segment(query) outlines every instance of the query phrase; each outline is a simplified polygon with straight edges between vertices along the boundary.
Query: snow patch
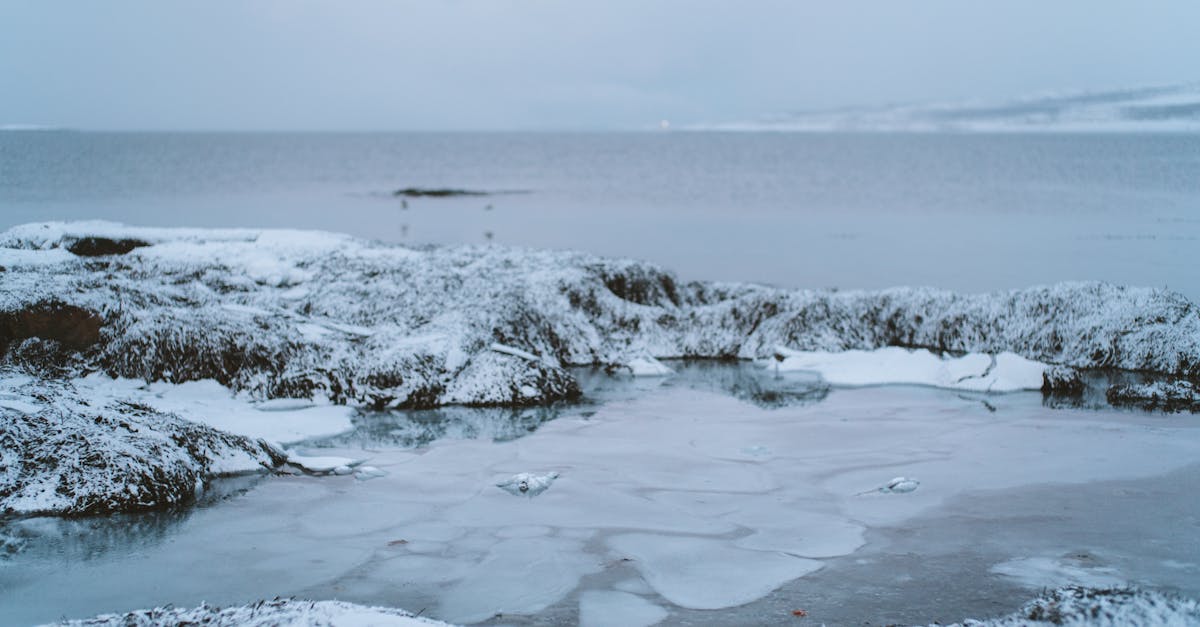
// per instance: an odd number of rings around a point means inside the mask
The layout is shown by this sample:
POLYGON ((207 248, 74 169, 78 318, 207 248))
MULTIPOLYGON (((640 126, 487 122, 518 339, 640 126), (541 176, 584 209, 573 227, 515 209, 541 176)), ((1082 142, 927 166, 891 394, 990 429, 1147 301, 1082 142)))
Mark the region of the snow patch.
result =
POLYGON ((304 455, 294 451, 287 451, 287 462, 311 473, 318 474, 326 474, 331 473, 339 475, 350 474, 355 466, 362 464, 366 460, 357 460, 350 458, 331 456, 314 456, 304 455))
POLYGON ((776 363, 766 360, 759 362, 765 367, 777 367, 779 371, 815 371, 832 385, 855 386, 894 384, 925 385, 936 387, 981 392, 1006 392, 1041 389, 1047 365, 1008 352, 992 355, 974 353, 958 357, 942 357, 924 349, 915 350, 896 347, 887 347, 869 351, 853 350, 838 352, 814 351, 797 351, 777 346, 776 353, 784 358, 776 363))
POLYGON ((285 625, 316 627, 449 627, 448 623, 414 616, 410 613, 399 609, 358 605, 339 601, 308 601, 293 599, 278 599, 241 606, 221 608, 205 604, 192 608, 167 607, 136 611, 125 614, 107 614, 84 620, 65 621, 56 624, 65 627, 120 627, 162 625, 210 625, 214 627, 273 627, 285 625))

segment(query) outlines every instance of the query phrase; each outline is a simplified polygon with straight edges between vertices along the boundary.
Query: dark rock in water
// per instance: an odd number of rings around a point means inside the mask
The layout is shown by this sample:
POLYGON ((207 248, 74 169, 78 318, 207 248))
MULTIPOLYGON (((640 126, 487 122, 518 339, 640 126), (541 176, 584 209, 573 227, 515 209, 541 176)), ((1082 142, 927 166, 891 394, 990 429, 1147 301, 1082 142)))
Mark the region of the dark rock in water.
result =
POLYGON ((400 197, 450 197, 473 196, 486 196, 491 194, 491 192, 475 190, 470 190, 450 188, 420 188, 411 187, 400 189, 393 192, 393 196, 400 197))
POLYGON ((104 321, 100 315, 91 310, 57 301, 42 301, 11 311, 0 311, 0 356, 6 352, 9 343, 30 338, 37 338, 56 341, 71 349, 84 349, 99 341, 101 327, 104 321))
POLYGON ((1047 369, 1043 374, 1042 393, 1047 394, 1053 394, 1065 396, 1080 396, 1085 391, 1086 385, 1078 369, 1062 366, 1055 366, 1047 369))
POLYGON ((89 257, 112 255, 123 255, 137 248, 149 246, 149 242, 136 239, 116 239, 93 236, 79 238, 66 246, 68 250, 75 255, 89 257))
POLYGON ((191 501, 209 477, 271 468, 285 461, 282 453, 264 442, 221 432, 132 402, 86 398, 67 382, 34 379, 11 371, 2 371, 6 385, 0 406, 0 514, 31 514, 87 515, 161 508, 191 501))
POLYGON ((1107 400, 1114 405, 1132 406, 1151 410, 1200 412, 1200 391, 1192 381, 1182 380, 1165 381, 1160 380, 1146 383, 1122 384, 1110 386, 1106 394, 1107 400))

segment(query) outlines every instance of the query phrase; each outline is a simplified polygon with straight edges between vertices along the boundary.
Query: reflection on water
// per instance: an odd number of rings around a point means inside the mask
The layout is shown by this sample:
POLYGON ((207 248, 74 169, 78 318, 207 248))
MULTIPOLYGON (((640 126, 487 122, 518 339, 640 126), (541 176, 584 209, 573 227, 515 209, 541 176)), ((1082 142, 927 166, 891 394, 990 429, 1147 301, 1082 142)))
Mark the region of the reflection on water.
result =
POLYGON ((675 374, 665 377, 637 377, 607 374, 602 368, 579 368, 572 370, 584 392, 582 401, 557 403, 546 406, 517 408, 452 406, 425 410, 362 411, 352 418, 353 429, 348 432, 303 443, 308 447, 325 448, 419 448, 444 439, 475 439, 505 442, 532 434, 544 423, 566 415, 583 415, 608 402, 631 399, 659 387, 679 386, 728 395, 767 409, 804 405, 821 401, 829 393, 829 386, 813 373, 778 373, 746 362, 671 361, 675 374))
POLYGON ((664 386, 676 386, 727 395, 765 409, 807 405, 823 400, 831 388, 815 373, 793 371, 781 373, 744 361, 688 360, 664 360, 675 372, 668 377, 632 377, 625 375, 610 375, 598 368, 580 368, 573 373, 579 381, 586 397, 601 403, 629 399, 646 392, 664 386))
POLYGON ((159 510, 75 518, 44 517, 12 518, 0 520, 0 588, 6 587, 18 569, 7 566, 24 561, 57 560, 78 563, 101 559, 111 553, 124 555, 144 547, 158 544, 169 538, 173 529, 183 523, 199 508, 210 507, 229 497, 244 493, 266 478, 264 474, 250 474, 211 479, 194 502, 159 510))
POLYGON ((497 442, 509 441, 531 434, 542 424, 572 410, 578 413, 579 404, 557 404, 552 406, 517 408, 487 407, 447 407, 425 410, 362 411, 352 418, 353 430, 336 436, 324 438, 305 443, 313 447, 355 447, 418 448, 442 439, 485 439, 497 442))
POLYGON ((1043 404, 1047 407, 1057 409, 1078 409, 1099 410, 1112 409, 1134 411, 1139 413, 1162 414, 1172 413, 1159 408, 1150 409, 1131 405, 1114 405, 1108 401, 1106 394, 1110 386, 1147 383, 1157 380, 1169 380, 1173 377, 1141 372, 1110 370, 1085 370, 1079 372, 1085 387, 1081 394, 1075 395, 1048 393, 1043 393, 1043 404))
POLYGON ((726 394, 765 409, 772 409, 813 404, 821 401, 828 395, 830 387, 816 373, 800 372, 788 372, 778 373, 771 369, 744 362, 728 363, 709 361, 690 361, 675 365, 678 374, 668 384, 685 385, 691 388, 726 394))

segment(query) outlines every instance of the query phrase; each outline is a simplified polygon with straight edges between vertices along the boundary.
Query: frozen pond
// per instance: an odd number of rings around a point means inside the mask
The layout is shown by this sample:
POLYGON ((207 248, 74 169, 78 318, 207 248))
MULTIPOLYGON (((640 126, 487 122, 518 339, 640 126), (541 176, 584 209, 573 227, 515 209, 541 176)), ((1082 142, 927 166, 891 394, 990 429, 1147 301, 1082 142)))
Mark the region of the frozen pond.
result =
POLYGON ((308 452, 362 459, 387 474, 367 481, 348 476, 286 476, 231 481, 190 511, 75 521, 36 518, 7 525, 9 554, 0 564, 0 624, 22 624, 161 605, 232 604, 282 595, 402 607, 451 622, 509 624, 788 623, 793 609, 805 609, 813 621, 835 624, 942 621, 1006 613, 1044 587, 1068 583, 1134 583, 1200 597, 1200 501, 1193 490, 1200 475, 1200 427, 1192 416, 1050 407, 1037 392, 984 396, 913 387, 833 388, 799 374, 778 380, 740 365, 705 364, 670 378, 616 379, 597 374, 583 380, 592 400, 583 405, 519 410, 467 410, 355 416, 352 432, 310 444, 308 452), (534 498, 511 495, 494 485, 521 472, 559 474, 547 490, 534 498), (898 475, 920 480, 916 490, 900 494, 873 491, 898 475))

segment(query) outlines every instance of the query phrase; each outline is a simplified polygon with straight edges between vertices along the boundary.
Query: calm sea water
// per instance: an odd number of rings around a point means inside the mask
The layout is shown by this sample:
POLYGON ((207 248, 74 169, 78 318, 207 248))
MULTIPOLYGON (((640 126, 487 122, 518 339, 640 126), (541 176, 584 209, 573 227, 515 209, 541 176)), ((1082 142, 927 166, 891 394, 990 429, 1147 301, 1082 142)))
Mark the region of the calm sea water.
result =
POLYGON ((148 225, 239 226, 315 228, 407 243, 496 243, 573 249, 653 260, 689 279, 755 281, 795 287, 875 288, 896 285, 928 285, 978 292, 1077 279, 1169 287, 1200 301, 1200 135, 1034 135, 649 133, 643 134, 232 134, 0 132, 0 228, 30 221, 87 218, 148 225), (407 209, 388 192, 410 186, 525 192, 485 197, 407 200, 407 209))

